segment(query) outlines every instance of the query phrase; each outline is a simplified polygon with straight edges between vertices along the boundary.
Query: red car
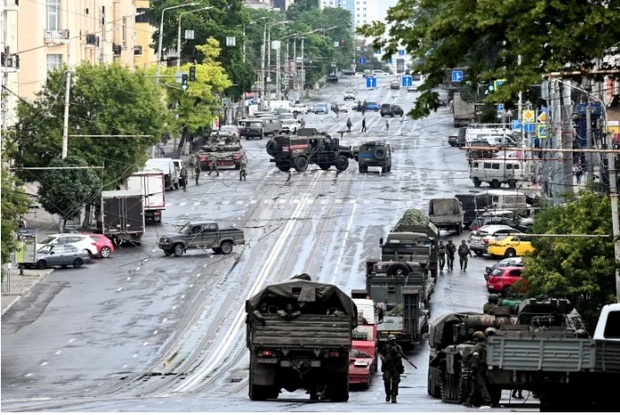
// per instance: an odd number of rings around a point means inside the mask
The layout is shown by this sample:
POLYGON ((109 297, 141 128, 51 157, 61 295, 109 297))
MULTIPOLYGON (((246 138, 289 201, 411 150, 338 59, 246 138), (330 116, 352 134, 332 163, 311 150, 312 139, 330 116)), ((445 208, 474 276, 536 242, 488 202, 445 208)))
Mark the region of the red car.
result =
POLYGON ((498 293, 503 296, 508 296, 512 289, 512 285, 517 282, 522 281, 522 276, 523 267, 500 267, 492 271, 487 281, 487 288, 489 293, 498 293))
POLYGON ((91 237, 95 241, 95 245, 97 250, 97 256, 101 258, 108 258, 114 251, 114 246, 112 241, 104 235, 100 234, 85 234, 91 237))
POLYGON ((360 324, 353 333, 352 349, 349 355, 349 385, 359 385, 365 389, 369 387, 373 376, 377 369, 377 355, 376 332, 376 325, 372 324, 360 324))

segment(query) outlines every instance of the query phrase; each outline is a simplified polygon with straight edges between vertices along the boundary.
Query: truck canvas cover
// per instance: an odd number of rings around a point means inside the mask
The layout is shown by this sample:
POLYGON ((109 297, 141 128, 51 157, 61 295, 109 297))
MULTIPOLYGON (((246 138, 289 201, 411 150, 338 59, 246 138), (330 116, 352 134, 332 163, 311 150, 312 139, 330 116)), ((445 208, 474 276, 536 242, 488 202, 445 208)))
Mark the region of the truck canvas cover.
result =
POLYGON ((246 310, 248 317, 252 315, 254 311, 259 309, 260 305, 263 301, 270 303, 275 299, 285 302, 296 301, 300 307, 302 313, 313 314, 312 309, 338 308, 347 315, 352 316, 351 320, 352 328, 357 327, 357 307, 350 297, 334 285, 319 282, 315 282, 297 279, 269 285, 252 297, 246 303, 246 310))

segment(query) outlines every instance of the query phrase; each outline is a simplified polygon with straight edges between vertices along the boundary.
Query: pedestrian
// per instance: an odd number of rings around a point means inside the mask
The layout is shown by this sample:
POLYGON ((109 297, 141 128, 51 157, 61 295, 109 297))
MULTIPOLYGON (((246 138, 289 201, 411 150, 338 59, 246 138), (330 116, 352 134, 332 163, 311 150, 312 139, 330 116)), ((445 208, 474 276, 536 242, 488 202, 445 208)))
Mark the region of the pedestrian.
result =
POLYGON ((349 117, 346 124, 347 128, 347 132, 350 133, 351 131, 352 126, 352 122, 350 118, 351 117, 349 117))
POLYGON ((201 168, 200 170, 200 165, 199 163, 195 165, 194 170, 194 172, 195 182, 197 186, 199 183, 199 179, 201 168))
POLYGON ((239 180, 242 181, 246 181, 247 173, 247 160, 245 155, 243 155, 240 163, 239 180))
POLYGON ((208 174, 210 176, 212 172, 216 172, 218 177, 220 175, 218 167, 217 159, 213 158, 210 162, 210 170, 208 174))
POLYGON ((385 347, 383 352, 380 356, 382 363, 381 369, 383 373, 383 377, 386 397, 386 402, 397 403, 398 388, 400 381, 400 376, 404 371, 404 367, 402 363, 403 351, 400 345, 396 344, 396 337, 393 335, 389 335, 388 339, 388 343, 385 347))
POLYGON ((198 163, 199 165, 199 158, 196 153, 192 153, 189 158, 190 169, 192 173, 192 178, 194 177, 195 173, 194 174, 195 167, 198 163))
POLYGON ((473 256, 470 249, 465 240, 462 240, 462 242, 458 249, 459 261, 459 265, 460 263, 461 270, 466 270, 468 262, 468 257, 472 257, 473 256))
POLYGON ((581 180, 583 173, 583 169, 581 165, 580 165, 576 167, 576 169, 575 174, 578 186, 580 183, 581 185, 581 180))
POLYGON ((446 262, 446 247, 443 243, 443 241, 439 241, 438 252, 438 256, 439 262, 440 272, 442 272, 446 262))
POLYGON ((386 131, 389 132, 389 126, 390 128, 389 122, 390 121, 386 119, 385 123, 386 131))
POLYGON ((337 104, 334 107, 334 111, 336 115, 337 118, 339 115, 339 108, 337 104))
POLYGON ((186 191, 188 175, 187 169, 184 167, 182 167, 180 171, 180 177, 182 186, 184 191, 186 191))
POLYGON ((483 406, 491 406, 491 399, 486 384, 487 379, 486 378, 487 367, 486 358, 486 337, 483 332, 477 331, 473 334, 473 338, 475 345, 472 352, 469 356, 471 373, 470 377, 471 391, 467 400, 464 406, 471 407, 481 399, 483 406))
POLYGON ((453 270, 455 255, 456 251, 456 247, 450 239, 446 245, 447 261, 448 270, 451 271, 453 270))
POLYGON ((158 149, 158 155, 163 156, 165 155, 164 143, 162 142, 160 142, 157 147, 158 149))
POLYGON ((361 123, 362 127, 361 132, 365 132, 367 131, 366 126, 366 121, 364 116, 361 123))
POLYGON ((483 306, 483 313, 485 314, 494 315, 494 311, 498 306, 499 301, 499 297, 495 294, 489 294, 488 299, 487 303, 483 306))

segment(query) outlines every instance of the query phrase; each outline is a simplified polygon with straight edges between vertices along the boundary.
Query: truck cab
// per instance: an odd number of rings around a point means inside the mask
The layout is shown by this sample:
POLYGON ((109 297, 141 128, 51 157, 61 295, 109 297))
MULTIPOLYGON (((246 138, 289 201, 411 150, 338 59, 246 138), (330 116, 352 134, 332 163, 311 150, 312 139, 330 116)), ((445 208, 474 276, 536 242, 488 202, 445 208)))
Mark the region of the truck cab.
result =
POLYGON ((604 340, 616 342, 620 342, 620 302, 615 304, 607 305, 603 307, 593 337, 596 340, 604 340))

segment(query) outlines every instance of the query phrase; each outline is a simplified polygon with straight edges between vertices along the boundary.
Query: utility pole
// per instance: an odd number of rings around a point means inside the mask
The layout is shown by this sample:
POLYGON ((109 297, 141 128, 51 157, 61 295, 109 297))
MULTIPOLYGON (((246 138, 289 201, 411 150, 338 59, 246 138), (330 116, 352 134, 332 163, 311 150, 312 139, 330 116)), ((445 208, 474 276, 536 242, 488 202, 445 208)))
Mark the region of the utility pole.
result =
POLYGON ((276 98, 277 100, 281 100, 281 95, 280 76, 280 71, 281 71, 280 67, 281 49, 281 45, 279 41, 276 50, 276 98))
MULTIPOLYGON (((588 104, 586 110, 586 141, 587 149, 593 149, 593 144, 591 124, 591 116, 592 104, 589 95, 588 98, 588 104)), ((587 157, 587 181, 594 181, 594 166, 591 154, 590 156, 587 157)))
POLYGON ((67 157, 68 153, 69 114, 70 99, 71 79, 70 54, 70 48, 71 42, 70 39, 67 43, 67 57, 66 61, 67 69, 66 75, 65 98, 63 124, 62 149, 61 158, 64 159, 67 157))
POLYGON ((266 52, 267 26, 267 22, 264 27, 263 40, 261 50, 261 88, 260 109, 263 110, 265 109, 264 101, 265 97, 265 74, 266 52))
POLYGON ((304 43, 305 37, 301 36, 301 73, 300 78, 301 94, 302 98, 304 96, 305 86, 305 80, 304 59, 304 43))
MULTIPOLYGON (((563 84, 563 92, 562 96, 563 100, 562 113, 561 147, 564 149, 572 149, 573 145, 573 135, 572 104, 571 95, 572 89, 570 81, 563 84)), ((562 194, 573 191, 573 158, 571 153, 563 152, 561 157, 563 162, 562 169, 562 177, 561 184, 562 194)))
MULTIPOLYGON (((614 241, 614 255, 616 264, 620 263, 620 224, 618 206, 618 189, 617 187, 616 158, 614 153, 608 153, 607 157, 608 163, 608 172, 610 191, 610 198, 612 218, 612 230, 614 241)), ((616 265, 615 271, 616 291, 617 301, 620 302, 620 268, 616 265)), ((610 143, 608 139, 607 146, 610 147, 610 143)), ((607 118, 606 116, 605 124, 607 124, 607 118)))

